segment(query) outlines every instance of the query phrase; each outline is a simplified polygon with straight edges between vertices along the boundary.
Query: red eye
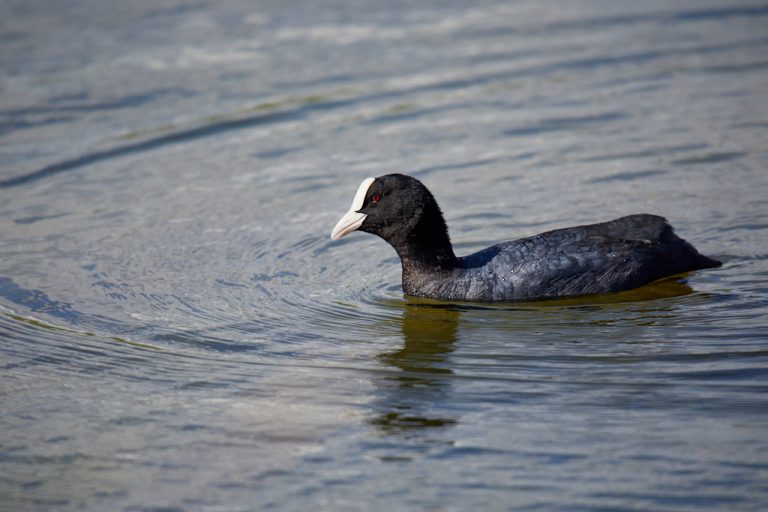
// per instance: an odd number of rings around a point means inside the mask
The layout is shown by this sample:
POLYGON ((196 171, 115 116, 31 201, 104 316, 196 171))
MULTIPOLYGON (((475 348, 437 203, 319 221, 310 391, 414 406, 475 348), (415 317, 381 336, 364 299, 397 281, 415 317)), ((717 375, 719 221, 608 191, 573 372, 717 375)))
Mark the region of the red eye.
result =
POLYGON ((375 203, 378 203, 380 199, 380 195, 376 194, 375 193, 372 197, 372 201, 375 203))

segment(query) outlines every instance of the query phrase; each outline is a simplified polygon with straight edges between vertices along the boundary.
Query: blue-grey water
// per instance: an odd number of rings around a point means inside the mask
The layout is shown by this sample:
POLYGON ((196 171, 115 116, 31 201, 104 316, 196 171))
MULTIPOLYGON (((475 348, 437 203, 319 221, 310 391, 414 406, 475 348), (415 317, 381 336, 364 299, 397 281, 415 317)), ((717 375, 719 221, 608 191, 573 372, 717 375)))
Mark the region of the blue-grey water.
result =
POLYGON ((466 1, 380 2, 2 0, 0 4, 0 509, 9 511, 504 510, 761 511, 768 507, 768 3, 754 1, 466 1), (725 266, 620 296, 504 305, 449 304, 404 298, 396 253, 381 240, 358 232, 334 244, 328 235, 363 178, 396 171, 414 174, 428 185, 443 207, 458 254, 550 229, 642 212, 662 214, 703 253, 725 261, 725 266))

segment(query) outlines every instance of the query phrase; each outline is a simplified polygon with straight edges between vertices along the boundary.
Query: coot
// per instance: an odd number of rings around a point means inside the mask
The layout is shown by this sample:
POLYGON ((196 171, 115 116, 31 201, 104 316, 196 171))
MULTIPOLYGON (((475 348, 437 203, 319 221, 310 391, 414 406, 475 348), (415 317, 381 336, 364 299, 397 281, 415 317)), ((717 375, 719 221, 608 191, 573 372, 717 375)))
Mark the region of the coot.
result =
POLYGON ((538 299, 623 291, 647 284, 664 277, 700 269, 721 266, 720 262, 702 255, 690 244, 676 235, 663 217, 646 214, 631 215, 607 222, 555 230, 527 238, 498 244, 465 257, 455 257, 441 210, 430 191, 415 178, 400 173, 365 179, 359 187, 349 210, 332 229, 331 238, 337 240, 356 229, 378 235, 395 249, 402 262, 402 286, 407 295, 447 300, 488 301, 508 301, 538 299))

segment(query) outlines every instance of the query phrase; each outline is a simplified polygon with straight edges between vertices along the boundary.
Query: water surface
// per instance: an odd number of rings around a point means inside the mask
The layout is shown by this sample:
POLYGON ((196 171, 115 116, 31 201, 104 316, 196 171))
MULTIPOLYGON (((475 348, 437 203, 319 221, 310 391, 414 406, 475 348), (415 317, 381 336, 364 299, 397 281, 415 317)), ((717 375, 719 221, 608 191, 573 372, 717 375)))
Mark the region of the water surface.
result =
POLYGON ((768 221, 768 6, 763 2, 421 2, 314 2, 301 8, 281 2, 59 2, 8 1, 0 9, 0 509, 17 510, 762 510, 768 507, 768 221), (328 235, 363 178, 393 171, 414 174, 431 188, 444 211, 459 255, 499 241, 637 212, 661 213, 704 253, 725 261, 724 267, 617 296, 517 304, 440 303, 403 297, 396 253, 381 240, 360 233, 332 243, 328 235))

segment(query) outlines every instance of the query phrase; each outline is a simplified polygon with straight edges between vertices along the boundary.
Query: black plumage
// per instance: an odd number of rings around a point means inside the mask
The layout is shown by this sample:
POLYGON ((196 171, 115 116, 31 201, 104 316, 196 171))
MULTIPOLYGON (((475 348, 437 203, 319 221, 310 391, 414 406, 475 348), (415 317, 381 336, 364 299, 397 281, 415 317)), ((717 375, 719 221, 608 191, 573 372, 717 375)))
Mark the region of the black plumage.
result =
POLYGON ((719 261, 703 256, 689 243, 677 236, 663 217, 646 214, 631 215, 607 222, 548 231, 528 238, 501 243, 464 257, 455 257, 443 215, 433 196, 423 184, 414 178, 400 174, 390 174, 362 183, 351 209, 336 226, 331 238, 339 238, 356 229, 380 236, 396 250, 402 262, 402 285, 406 294, 437 299, 480 301, 524 300, 615 292, 632 289, 668 276, 722 265, 719 261))

